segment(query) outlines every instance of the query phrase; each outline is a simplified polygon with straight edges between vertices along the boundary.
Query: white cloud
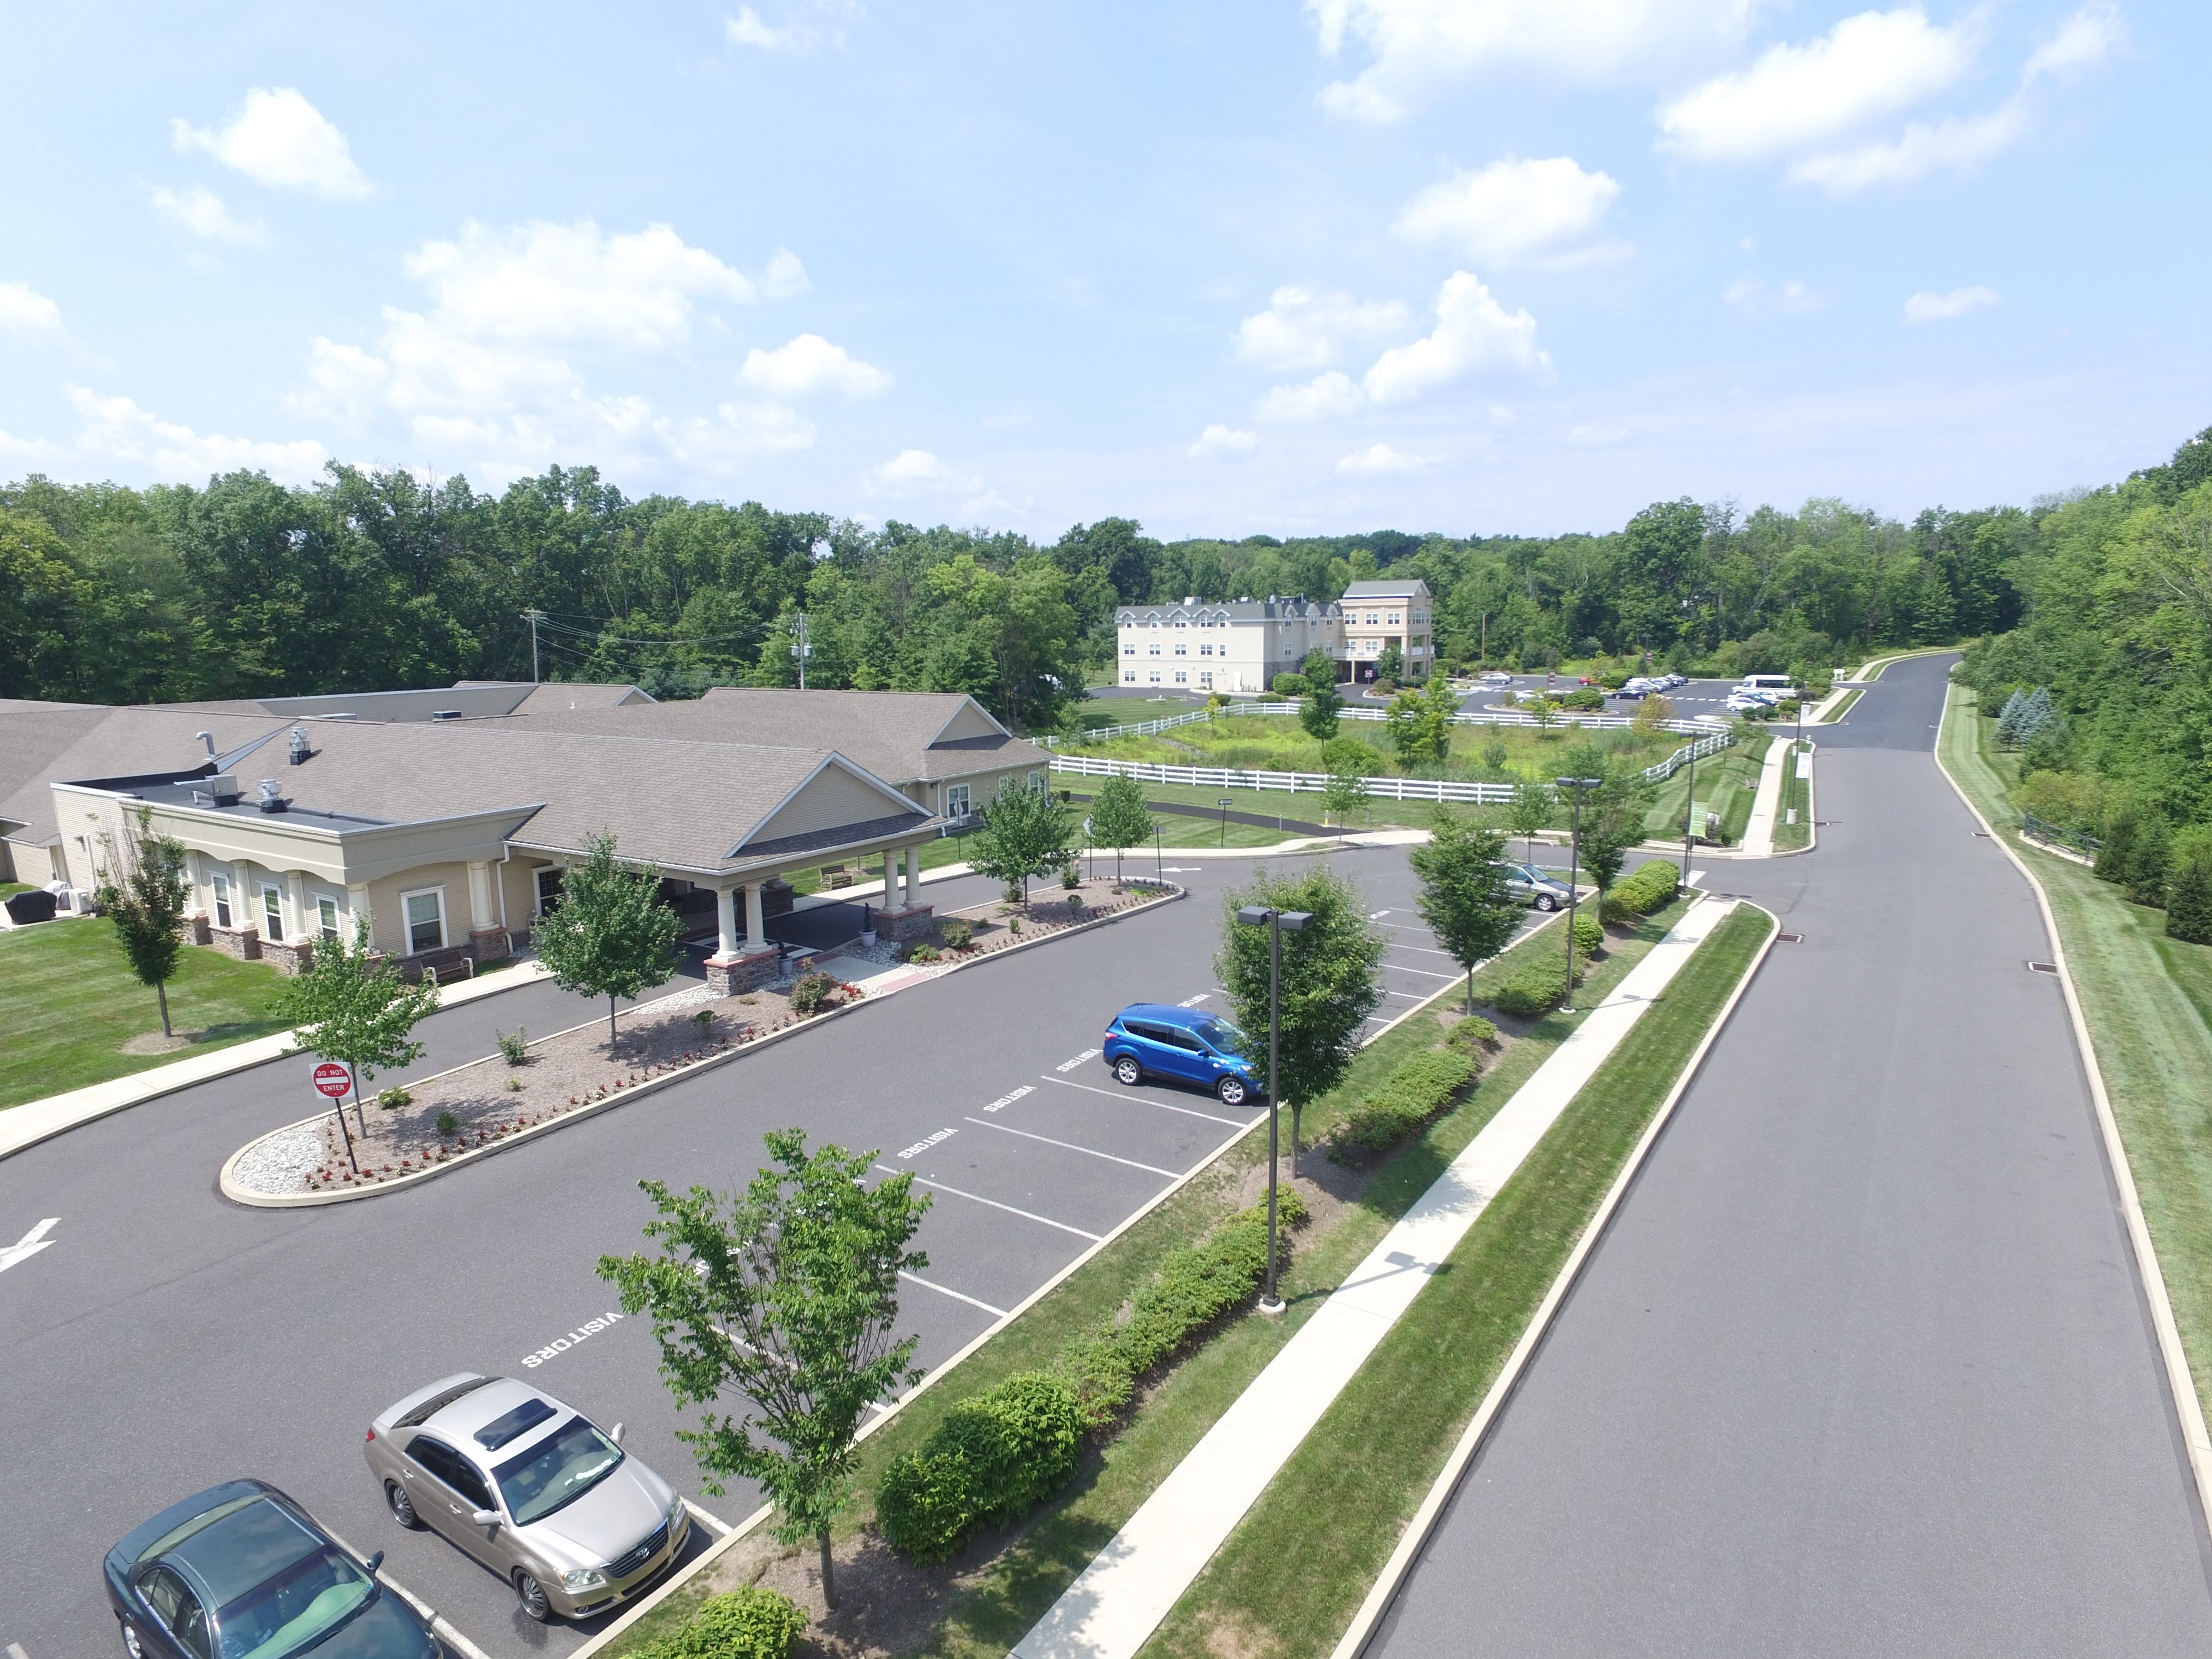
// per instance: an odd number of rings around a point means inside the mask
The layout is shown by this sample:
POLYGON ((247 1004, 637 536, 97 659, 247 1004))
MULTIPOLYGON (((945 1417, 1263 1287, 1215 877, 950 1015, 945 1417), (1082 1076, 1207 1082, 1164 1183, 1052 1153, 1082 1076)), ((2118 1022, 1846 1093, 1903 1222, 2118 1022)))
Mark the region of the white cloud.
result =
POLYGON ((876 396, 893 384, 893 377, 884 370, 852 356, 843 349, 813 333, 803 333, 775 351, 750 350, 741 374, 747 384, 778 398, 795 398, 829 394, 859 399, 876 396))
POLYGON ((1948 28, 1932 24, 1917 4, 1887 12, 1868 11, 1842 20, 1827 33, 1804 45, 1772 46, 1746 70, 1711 80, 1658 111, 1663 148, 1698 161, 1752 161, 1832 140, 1889 117, 1951 87, 1972 65, 1980 32, 1973 16, 1948 28))
POLYGON ((1982 284, 1960 287, 1943 293, 1923 290, 1911 295, 1903 307, 1902 321, 1911 326, 1956 319, 2002 303, 2002 296, 1994 289, 1982 284))
POLYGON ((779 247, 770 258, 759 283, 760 292, 765 298, 780 299, 792 297, 806 290, 810 284, 808 274, 798 257, 787 248, 779 247))
POLYGON ((5 447, 38 453, 49 462, 75 458, 100 468, 118 467, 167 481, 200 482, 215 473, 258 469, 283 483, 303 484, 319 477, 329 453, 316 441, 264 441, 199 434, 187 427, 157 418, 126 396, 102 397, 82 386, 65 386, 64 394, 82 423, 70 447, 39 441, 7 440, 5 447))
POLYGON ((1834 153, 1813 155, 1794 165, 1787 174, 1792 182, 1814 185, 1836 196, 1855 194, 1872 188, 1907 185, 1942 172, 1961 175, 1972 173, 2025 137, 2031 125, 2025 102, 2016 98, 1993 111, 1976 117, 1948 118, 1933 124, 1909 123, 1899 137, 1834 153))
POLYGON ((200 240, 243 246, 257 246, 267 240, 266 228, 258 222, 243 221, 234 216, 221 198, 204 186, 192 185, 179 191, 155 186, 148 194, 156 214, 200 240))
POLYGON ((868 494, 902 501, 933 495, 973 495, 984 489, 983 479, 957 472, 931 452, 909 447, 871 470, 865 484, 868 494))
POLYGON ((1537 344, 1535 319, 1524 309, 1508 313, 1475 275, 1457 270, 1442 286, 1437 303, 1437 325, 1431 334, 1412 343, 1386 350, 1369 370, 1363 382, 1366 394, 1378 404, 1407 401, 1471 376, 1504 373, 1540 380, 1549 380, 1553 372, 1549 356, 1537 344))
POLYGON ((1243 319, 1237 335, 1238 357, 1276 371, 1328 367, 1355 343, 1364 343, 1403 328, 1409 319, 1407 307, 1397 300, 1362 303, 1343 294, 1316 293, 1291 284, 1273 290, 1267 310, 1243 319))
POLYGON ((1338 460, 1335 469, 1338 473, 1356 476, 1375 476, 1419 472, 1437 465, 1442 458, 1420 456, 1402 453, 1381 441, 1364 449, 1348 453, 1338 460))
POLYGON ((762 454, 787 453, 809 447, 817 436, 815 426, 792 410, 772 403, 729 403, 720 405, 714 420, 693 418, 681 422, 656 422, 654 429, 668 442, 672 453, 680 461, 721 471, 762 454))
POLYGON ((1259 401, 1255 412, 1261 421, 1279 423, 1309 422, 1352 412, 1363 404, 1361 388, 1341 371, 1328 371, 1304 385, 1279 386, 1270 389, 1259 401))
POLYGON ((1324 86, 1316 100, 1326 112, 1350 118, 1388 122, 1405 118, 1451 78, 1506 70, 1569 82, 1607 82, 1644 78, 1736 44, 1766 0, 1305 0, 1324 56, 1337 58, 1348 38, 1360 42, 1373 54, 1370 64, 1354 78, 1324 86))
POLYGON ((2023 86, 2047 78, 2064 79, 2098 64, 2117 52, 2124 40, 2124 27, 2118 6, 2094 0, 2064 19, 2056 32, 2029 57, 2021 75, 2023 86))
POLYGON ((1461 172, 1422 191, 1405 207, 1392 228, 1410 241, 1448 244, 1472 260, 1492 264, 1534 264, 1559 269, 1630 252, 1626 244, 1599 239, 1600 224, 1620 191, 1619 183, 1604 172, 1586 172, 1570 156, 1535 160, 1506 158, 1478 170, 1461 172))
POLYGON ((303 189, 330 198, 351 198, 369 195, 374 186, 351 157, 347 137, 295 88, 279 88, 249 90, 240 111, 221 130, 198 129, 180 118, 173 123, 173 144, 179 151, 205 150, 227 165, 269 187, 303 189))
POLYGON ((1208 425, 1188 449, 1188 453, 1192 459, 1208 459, 1218 457, 1249 455, 1257 448, 1258 438, 1255 432, 1234 428, 1218 422, 1208 425))
POLYGON ((1723 301, 1732 308, 1750 316, 1797 315, 1820 310, 1832 303, 1832 297, 1818 292, 1799 279, 1790 279, 1771 286, 1760 278, 1746 276, 1731 284, 1723 294, 1723 301))
MULTIPOLYGON (((726 20, 725 34, 731 45, 770 52, 805 53, 825 46, 842 50, 846 39, 843 28, 798 18, 778 24, 768 23, 751 5, 741 5, 736 15, 726 20)), ((811 9, 822 16, 833 18, 856 15, 860 9, 848 0, 815 0, 811 9)))
POLYGON ((0 329, 35 343, 55 344, 65 343, 70 337, 56 301, 21 282, 0 283, 0 329))

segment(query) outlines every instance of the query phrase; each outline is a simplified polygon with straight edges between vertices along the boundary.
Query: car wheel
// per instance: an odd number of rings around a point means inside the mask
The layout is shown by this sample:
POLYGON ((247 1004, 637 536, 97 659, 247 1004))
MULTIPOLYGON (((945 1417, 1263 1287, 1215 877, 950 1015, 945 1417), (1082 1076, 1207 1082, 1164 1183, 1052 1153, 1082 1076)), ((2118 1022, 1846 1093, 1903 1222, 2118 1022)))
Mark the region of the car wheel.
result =
POLYGON ((1534 901, 1534 908, 1540 911, 1550 912, 1557 909, 1557 902, 1553 896, 1548 894, 1539 894, 1534 901))
POLYGON ((1131 1056, 1124 1055, 1115 1060, 1112 1072, 1117 1082, 1125 1086, 1135 1086, 1143 1080, 1143 1067, 1131 1056))
POLYGON ((1233 1107, 1243 1105, 1250 1091, 1243 1079, 1232 1074, 1220 1078, 1216 1086, 1216 1091, 1222 1103, 1233 1107))
POLYGON ((144 1659, 146 1650, 142 1639, 133 1625, 128 1620, 120 1621, 120 1632, 124 1647, 131 1659, 144 1659))
POLYGON ((550 1623, 553 1616, 549 1597, 542 1583, 526 1570, 517 1569, 514 1580, 520 1609, 526 1617, 538 1623, 550 1623))
POLYGON ((420 1528, 422 1524, 407 1492, 398 1482, 388 1480, 384 1487, 387 1505, 393 1518, 403 1528, 412 1530, 420 1528))

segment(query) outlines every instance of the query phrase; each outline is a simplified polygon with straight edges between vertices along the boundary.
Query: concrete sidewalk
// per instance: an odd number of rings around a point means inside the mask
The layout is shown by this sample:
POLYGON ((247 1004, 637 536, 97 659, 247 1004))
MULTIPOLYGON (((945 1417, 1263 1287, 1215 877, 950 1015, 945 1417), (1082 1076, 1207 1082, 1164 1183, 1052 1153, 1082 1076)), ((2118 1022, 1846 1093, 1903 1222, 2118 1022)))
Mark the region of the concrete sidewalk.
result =
POLYGON ((1754 801, 1743 838, 1741 854, 1747 857, 1765 858, 1774 856, 1774 836, 1786 762, 1794 744, 1793 740, 1778 738, 1771 743, 1764 761, 1754 801))
POLYGON ((1698 902, 1521 1087, 1214 1425, 1013 1650, 1019 1659, 1130 1659, 1147 1640, 1269 1483, 1513 1173, 1707 936, 1736 906, 1709 900, 1698 902))

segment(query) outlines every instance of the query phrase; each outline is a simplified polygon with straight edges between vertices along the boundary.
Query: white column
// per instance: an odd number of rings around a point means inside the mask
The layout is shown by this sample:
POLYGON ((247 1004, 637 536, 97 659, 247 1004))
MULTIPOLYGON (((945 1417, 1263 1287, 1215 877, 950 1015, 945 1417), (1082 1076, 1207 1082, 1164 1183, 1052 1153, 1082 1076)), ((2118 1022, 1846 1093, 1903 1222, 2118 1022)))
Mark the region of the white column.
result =
POLYGON ((734 958, 739 954, 735 890, 725 885, 716 891, 719 934, 717 957, 723 958, 734 958))
POLYGON ((370 917, 369 892, 367 884, 355 884, 348 887, 348 913, 344 927, 344 936, 349 948, 352 947, 355 923, 370 917))
POLYGON ((303 871, 295 870, 287 872, 286 884, 292 908, 292 937, 312 937, 316 931, 310 920, 311 913, 306 884, 306 876, 303 871))
POLYGON ((493 887, 492 867, 489 861, 471 860, 467 865, 471 933, 482 933, 495 930, 498 925, 497 910, 493 887))
POLYGON ((249 863, 240 860, 233 866, 234 898, 232 906, 234 926, 241 928, 252 925, 258 932, 263 918, 261 897, 251 877, 249 863))
POLYGON ((904 849, 904 872, 903 893, 901 908, 911 909, 917 904, 919 896, 919 846, 910 846, 904 849))
POLYGON ((756 881, 744 884, 744 891, 747 948, 756 953, 769 947, 766 934, 762 883, 756 881))

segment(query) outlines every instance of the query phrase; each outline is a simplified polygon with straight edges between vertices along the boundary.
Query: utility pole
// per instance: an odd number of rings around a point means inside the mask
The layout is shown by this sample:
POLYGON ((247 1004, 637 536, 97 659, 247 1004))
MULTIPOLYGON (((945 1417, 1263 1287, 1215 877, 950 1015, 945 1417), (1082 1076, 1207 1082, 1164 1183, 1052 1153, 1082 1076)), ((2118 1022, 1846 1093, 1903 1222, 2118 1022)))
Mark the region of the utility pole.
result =
POLYGON ((532 684, 540 682, 538 648, 538 625, 545 617, 545 613, 534 607, 525 609, 520 615, 530 623, 532 638, 532 684))
POLYGON ((808 619, 804 612, 798 612, 790 627, 794 640, 791 647, 791 653, 798 665, 799 690, 806 689, 806 665, 811 648, 808 634, 808 619))

